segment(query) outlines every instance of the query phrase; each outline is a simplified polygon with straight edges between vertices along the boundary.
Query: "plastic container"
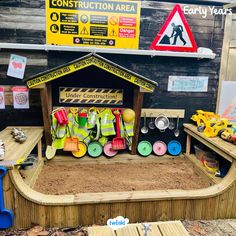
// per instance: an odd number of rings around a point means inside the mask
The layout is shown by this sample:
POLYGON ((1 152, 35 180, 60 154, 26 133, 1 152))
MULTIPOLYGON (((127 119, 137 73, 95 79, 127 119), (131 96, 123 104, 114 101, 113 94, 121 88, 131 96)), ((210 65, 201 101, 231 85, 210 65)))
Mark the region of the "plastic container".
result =
POLYGON ((195 152, 196 158, 202 162, 203 165, 204 163, 204 161, 207 160, 215 160, 215 158, 212 153, 201 149, 201 148, 196 145, 194 145, 195 152))

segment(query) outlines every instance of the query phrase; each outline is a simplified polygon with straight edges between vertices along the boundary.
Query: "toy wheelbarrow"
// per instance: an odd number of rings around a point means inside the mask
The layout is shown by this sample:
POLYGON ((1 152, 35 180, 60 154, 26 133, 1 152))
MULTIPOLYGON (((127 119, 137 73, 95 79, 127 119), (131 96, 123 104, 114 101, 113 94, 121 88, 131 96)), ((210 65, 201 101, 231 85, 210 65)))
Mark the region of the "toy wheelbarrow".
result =
POLYGON ((113 110, 113 114, 115 115, 116 121, 116 131, 117 135, 114 139, 113 137, 112 144, 112 149, 115 150, 122 150, 126 148, 126 142, 124 137, 123 139, 120 135, 120 119, 121 113, 118 109, 114 109, 116 110, 113 110))

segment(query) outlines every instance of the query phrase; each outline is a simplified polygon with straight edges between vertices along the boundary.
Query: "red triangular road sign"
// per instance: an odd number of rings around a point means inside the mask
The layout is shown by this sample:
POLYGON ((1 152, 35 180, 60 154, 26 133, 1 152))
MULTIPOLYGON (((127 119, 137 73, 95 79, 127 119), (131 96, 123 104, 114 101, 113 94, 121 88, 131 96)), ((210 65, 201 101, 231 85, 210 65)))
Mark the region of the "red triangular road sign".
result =
POLYGON ((177 4, 172 11, 168 17, 166 21, 160 30, 150 47, 151 49, 156 50, 174 51, 185 52, 197 52, 197 46, 193 35, 188 24, 183 12, 182 11, 180 5, 177 4))

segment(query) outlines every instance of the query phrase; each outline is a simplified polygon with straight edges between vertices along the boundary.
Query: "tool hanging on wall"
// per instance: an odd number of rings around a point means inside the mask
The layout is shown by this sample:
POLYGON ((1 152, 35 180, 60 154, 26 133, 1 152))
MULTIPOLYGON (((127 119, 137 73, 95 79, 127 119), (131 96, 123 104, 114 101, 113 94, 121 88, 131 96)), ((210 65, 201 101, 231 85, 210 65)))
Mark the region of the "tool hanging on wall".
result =
POLYGON ((117 109, 114 109, 113 112, 114 116, 115 114, 116 122, 116 131, 117 135, 114 139, 113 137, 112 144, 113 151, 114 150, 122 150, 126 148, 126 142, 124 138, 122 136, 121 138, 120 123, 121 111, 117 109))

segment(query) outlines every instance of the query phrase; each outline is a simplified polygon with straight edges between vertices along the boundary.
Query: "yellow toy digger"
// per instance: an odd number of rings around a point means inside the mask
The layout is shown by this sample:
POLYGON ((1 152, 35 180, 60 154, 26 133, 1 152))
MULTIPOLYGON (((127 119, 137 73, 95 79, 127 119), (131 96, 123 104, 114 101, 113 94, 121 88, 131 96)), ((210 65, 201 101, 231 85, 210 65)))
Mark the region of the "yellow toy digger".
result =
POLYGON ((205 128, 210 126, 220 120, 220 115, 216 114, 213 112, 208 112, 201 110, 196 110, 196 114, 192 115, 191 119, 197 123, 197 130, 200 132, 204 132, 205 128))

